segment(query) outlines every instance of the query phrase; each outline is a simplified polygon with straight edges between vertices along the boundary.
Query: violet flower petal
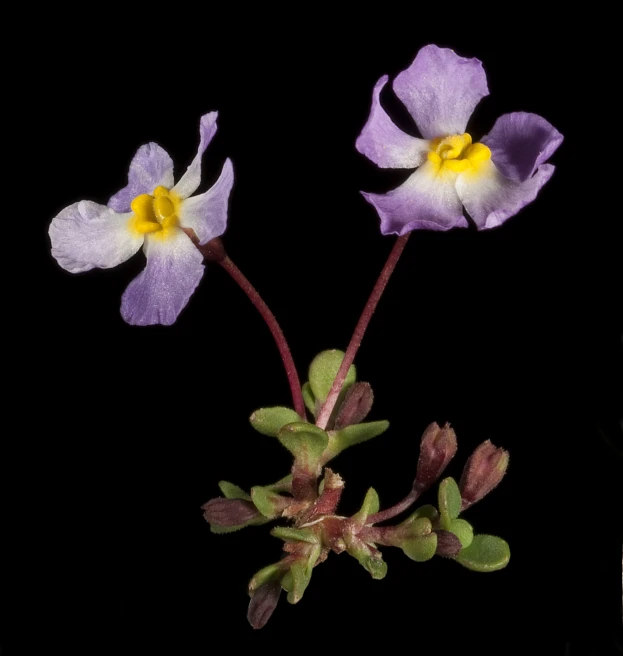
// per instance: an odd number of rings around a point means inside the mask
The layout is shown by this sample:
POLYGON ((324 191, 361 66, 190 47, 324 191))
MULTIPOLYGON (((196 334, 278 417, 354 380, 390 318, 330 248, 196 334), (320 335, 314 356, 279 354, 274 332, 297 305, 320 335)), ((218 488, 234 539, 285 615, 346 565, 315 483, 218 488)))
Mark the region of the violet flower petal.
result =
POLYGON ((203 257, 187 235, 180 229, 174 229, 173 233, 164 240, 157 236, 147 235, 144 249, 147 260, 146 267, 129 285, 122 296, 121 313, 125 321, 134 325, 173 324, 203 277, 204 267, 202 263, 203 257))
POLYGON ((156 143, 151 142, 140 147, 134 157, 130 165, 128 177, 128 185, 112 196, 108 202, 108 206, 118 212, 129 212, 131 203, 136 197, 142 194, 152 194, 156 186, 163 186, 169 189, 174 184, 173 172, 173 163, 167 152, 156 143))
POLYGON ((419 139, 405 133, 395 125, 380 104, 380 94, 388 80, 388 75, 383 75, 376 84, 373 91, 372 106, 368 120, 356 142, 356 149, 380 167, 385 168, 416 168, 424 162, 430 149, 430 144, 428 140, 419 139))
POLYGON ((541 164, 547 161, 563 141, 563 135, 545 119, 536 114, 524 112, 515 112, 499 117, 492 129, 481 141, 488 146, 491 151, 493 162, 504 177, 516 182, 523 182, 530 178, 541 164))
POLYGON ((381 233, 386 234, 394 234, 403 235, 415 229, 446 230, 459 226, 467 228, 468 224, 462 213, 461 203, 455 188, 455 176, 436 175, 433 164, 427 161, 419 168, 399 187, 385 194, 376 194, 361 192, 365 199, 375 207, 381 219, 381 233))
POLYGON ((143 235, 137 235, 128 226, 133 215, 130 213, 120 214, 105 206, 89 201, 81 201, 64 208, 52 221, 48 230, 52 246, 51 253, 63 269, 73 273, 77 273, 96 268, 110 268, 124 262, 137 252, 144 240, 143 235))
POLYGON ((200 142, 197 154, 184 174, 172 189, 183 199, 187 198, 194 193, 199 186, 201 179, 201 162, 203 154, 217 131, 217 126, 216 121, 218 116, 218 112, 211 112, 201 117, 200 122, 200 142))
POLYGON ((201 245, 223 234, 226 228, 227 222, 228 200, 234 180, 233 166, 231 160, 227 158, 220 176, 216 182, 209 190, 202 194, 188 198, 181 203, 179 215, 181 227, 192 229, 199 239, 201 245))
POLYGON ((504 177, 490 160, 485 165, 485 169, 477 175, 468 173, 459 175, 456 185, 458 195, 469 214, 479 229, 487 229, 499 226, 517 213, 525 206, 534 200, 538 192, 553 174, 555 167, 550 164, 542 164, 533 176, 524 182, 517 182, 504 177))
POLYGON ((415 121, 422 135, 426 139, 464 133, 469 119, 479 101, 489 93, 485 73, 480 60, 460 57, 451 50, 428 44, 419 51, 410 67, 397 76, 393 85, 395 93, 405 105, 415 121))

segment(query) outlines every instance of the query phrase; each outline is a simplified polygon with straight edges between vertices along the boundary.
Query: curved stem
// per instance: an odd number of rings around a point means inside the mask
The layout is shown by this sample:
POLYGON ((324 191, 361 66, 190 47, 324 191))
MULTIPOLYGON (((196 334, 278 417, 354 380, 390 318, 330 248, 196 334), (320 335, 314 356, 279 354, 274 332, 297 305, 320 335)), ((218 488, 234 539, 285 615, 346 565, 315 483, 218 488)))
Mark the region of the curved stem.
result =
POLYGON ((306 418, 305 407, 298 375, 288 344, 281 328, 272 312, 256 290, 240 270, 227 255, 216 261, 224 268, 246 294, 258 311, 266 323, 272 334, 280 353, 286 372, 291 391, 295 411, 304 419, 306 418))
POLYGON ((393 506, 383 511, 369 515, 366 521, 367 524, 376 524, 391 519, 408 509, 418 498, 421 492, 419 489, 413 488, 411 492, 402 500, 393 506))
POLYGON ((366 304, 362 314, 356 326, 343 360, 334 380, 328 395, 317 417, 316 425, 322 429, 326 428, 336 403, 348 371, 354 359, 373 314, 406 244, 410 234, 410 232, 397 239, 366 304))

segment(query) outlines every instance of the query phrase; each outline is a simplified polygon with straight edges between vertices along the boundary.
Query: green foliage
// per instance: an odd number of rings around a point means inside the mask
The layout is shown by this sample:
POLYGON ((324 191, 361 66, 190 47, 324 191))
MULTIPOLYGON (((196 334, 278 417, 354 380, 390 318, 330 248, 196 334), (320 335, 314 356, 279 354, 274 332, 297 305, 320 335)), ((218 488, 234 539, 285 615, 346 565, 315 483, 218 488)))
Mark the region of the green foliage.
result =
POLYGON ((368 516, 378 512, 380 507, 380 503, 378 495, 374 488, 369 488, 360 511, 353 516, 352 519, 355 525, 362 527, 366 522, 368 516))
POLYGON ((304 402, 307 408, 311 414, 315 417, 316 415, 316 400, 311 388, 310 382, 306 382, 302 387, 302 394, 304 402))
POLYGON ((461 550, 455 558, 461 565, 471 570, 479 572, 489 572, 498 570, 506 567, 510 559, 510 549, 508 543, 502 539, 496 536, 480 534, 473 537, 473 540, 469 546, 461 550))
POLYGON ((303 419, 294 410, 284 407, 272 407, 270 408, 262 408, 257 410, 250 416, 249 420, 253 427, 259 432, 265 435, 273 437, 277 437, 279 430, 287 424, 294 422, 301 422, 303 419))
POLYGON ((411 538, 405 541, 400 545, 405 554, 411 559, 417 562, 423 562, 432 558, 435 554, 437 546, 437 537, 436 533, 431 533, 421 537, 411 538))
MULTIPOLYGON (((337 350, 328 350, 322 352, 315 357, 310 366, 309 371, 309 381, 310 387, 315 399, 324 402, 327 397, 345 354, 341 351, 337 350)), ((342 387, 343 392, 347 390, 356 380, 356 369, 354 365, 350 365, 346 378, 342 387)))
POLYGON ((224 496, 228 499, 242 499, 250 501, 252 497, 242 489, 234 484, 227 481, 220 481, 218 484, 219 487, 224 496))
POLYGON ((325 455, 326 461, 333 458, 346 449, 357 444, 370 440, 386 431, 389 426, 389 421, 375 421, 348 426, 338 431, 330 431, 329 436, 329 446, 325 455))
POLYGON ((271 532, 272 535, 285 541, 300 541, 312 544, 318 544, 319 540, 318 536, 313 531, 304 529, 299 529, 287 527, 274 527, 271 532))
POLYGON ((327 433, 321 429, 312 424, 301 422, 296 422, 285 425, 281 428, 278 434, 278 438, 281 444, 292 453, 298 466, 309 472, 315 472, 322 455, 327 447, 329 440, 327 433))
POLYGON ((455 519, 450 522, 448 530, 455 534, 459 539, 464 550, 471 545, 474 537, 472 525, 463 519, 455 519))
POLYGON ((442 527, 446 530, 450 530, 451 521, 458 517, 461 509, 461 496, 459 488, 456 482, 453 478, 449 477, 440 482, 438 493, 438 503, 442 527))

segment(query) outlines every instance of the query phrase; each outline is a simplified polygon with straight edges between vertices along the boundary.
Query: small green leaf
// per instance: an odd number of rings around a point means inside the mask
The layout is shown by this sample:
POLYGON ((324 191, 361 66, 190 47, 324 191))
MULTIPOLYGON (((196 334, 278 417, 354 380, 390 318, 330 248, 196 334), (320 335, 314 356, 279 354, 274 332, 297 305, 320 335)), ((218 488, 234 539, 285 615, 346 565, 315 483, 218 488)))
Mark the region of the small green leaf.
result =
POLYGON ((435 522, 439 516, 437 509, 433 505, 427 504, 420 507, 413 512, 407 519, 402 522, 399 526, 405 526, 411 523, 420 518, 428 518, 431 522, 435 522))
POLYGON ((327 447, 329 438, 326 432, 312 424, 300 422, 296 422, 285 425, 279 432, 278 437, 280 443, 294 455, 296 463, 306 471, 311 472, 315 472, 321 457, 327 447))
POLYGON ((264 487, 274 492, 291 492, 292 484, 292 474, 290 474, 275 483, 264 487))
POLYGON ((220 481, 218 484, 219 487, 224 496, 229 499, 238 499, 251 500, 251 496, 247 493, 241 488, 227 481, 220 481))
POLYGON ((276 493, 266 487, 256 486, 251 489, 252 502, 261 514, 270 519, 280 516, 283 510, 290 504, 291 500, 276 493))
POLYGON ((249 593, 253 593, 258 588, 270 581, 279 578, 283 571, 283 565, 280 563, 275 563, 261 569, 253 576, 249 583, 249 593))
POLYGON ((253 427, 259 432, 267 436, 276 437, 280 429, 285 425, 294 422, 301 422, 302 418, 293 410, 285 407, 273 407, 269 408, 262 408, 257 410, 250 416, 249 420, 253 427))
POLYGON ((465 519, 455 519, 450 522, 448 530, 455 534, 461 542, 463 549, 469 547, 472 543, 474 535, 472 526, 465 519))
POLYGON ((352 519, 355 523, 357 525, 361 527, 365 524, 368 516, 378 512, 380 507, 380 503, 378 495, 374 488, 369 488, 360 511, 353 516, 352 519))
POLYGON ((420 538, 429 535, 432 530, 432 522, 426 517, 419 517, 403 527, 403 535, 408 536, 409 539, 414 538, 420 538))
POLYGON ((288 592, 287 599, 289 603, 294 604, 298 603, 302 597, 311 579, 313 568, 321 550, 321 546, 317 543, 310 551, 306 561, 298 561, 294 563, 282 581, 282 586, 288 592))
POLYGON ((318 536, 313 531, 309 530, 286 527, 276 527, 271 530, 271 535, 285 541, 300 541, 312 544, 318 544, 319 540, 318 536))
POLYGON ((306 382, 302 387, 302 394, 304 402, 307 408, 311 414, 315 417, 316 415, 316 400, 312 391, 310 383, 306 382))
MULTIPOLYGON (((344 352, 337 350, 328 350, 322 352, 314 358, 309 369, 309 382, 314 398, 322 402, 325 401, 344 357, 344 352)), ((342 387, 343 392, 354 383, 356 379, 356 370, 354 365, 350 365, 346 378, 342 387)))
POLYGON ((438 495, 439 513, 440 511, 442 527, 446 530, 450 530, 449 527, 452 520, 457 518, 460 512, 461 506, 461 495, 456 481, 452 478, 448 477, 441 482, 439 486, 438 495))
POLYGON ((347 426, 339 431, 330 432, 330 438, 329 447, 326 454, 327 460, 333 458, 347 448, 357 444, 365 442, 385 432, 389 426, 389 421, 384 421, 369 422, 347 426))
POLYGON ((388 566, 382 558, 377 558, 370 556, 360 562, 365 569, 371 574, 372 578, 376 580, 380 580, 384 578, 387 574, 388 566))
POLYGON ((437 537, 436 533, 431 533, 423 537, 413 538, 405 541, 400 545, 405 554, 411 559, 417 562, 423 562, 432 558, 436 552, 437 544, 437 537))
POLYGON ((254 519, 244 524, 233 526, 222 526, 210 524, 210 529, 211 533, 216 534, 226 534, 238 531, 244 528, 251 526, 258 526, 266 523, 271 520, 263 516, 254 519))
POLYGON ((510 549, 508 543, 502 539, 498 537, 490 535, 481 534, 474 536, 473 540, 469 547, 462 549, 455 558, 463 566, 471 570, 479 572, 489 572, 498 570, 504 568, 508 564, 510 557, 510 549))

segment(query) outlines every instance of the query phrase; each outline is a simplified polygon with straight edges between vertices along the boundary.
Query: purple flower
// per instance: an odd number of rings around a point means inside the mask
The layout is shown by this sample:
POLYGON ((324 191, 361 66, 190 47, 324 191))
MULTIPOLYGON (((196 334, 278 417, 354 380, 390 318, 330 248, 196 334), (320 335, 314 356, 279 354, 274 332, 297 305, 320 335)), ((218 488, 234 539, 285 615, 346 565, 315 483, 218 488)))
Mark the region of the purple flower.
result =
POLYGON ((228 158, 218 180, 207 192, 191 197, 201 182, 201 157, 217 131, 217 112, 210 112, 200 119, 200 142, 197 154, 183 176, 174 184, 173 163, 167 152, 155 143, 149 143, 139 148, 130 165, 127 186, 110 198, 107 206, 88 201, 77 202, 64 209, 53 219, 49 229, 53 256, 62 268, 75 274, 95 268, 111 268, 129 259, 142 246, 147 259, 145 268, 129 285, 122 296, 121 313, 126 322, 137 325, 173 324, 204 275, 203 256, 193 243, 187 231, 193 231, 201 245, 223 234, 226 228, 228 199, 234 180, 232 164, 228 158))
POLYGON ((459 57, 451 50, 429 45, 420 50, 409 68, 399 74, 393 84, 394 91, 410 112, 423 138, 407 135, 394 124, 381 106, 379 97, 389 78, 384 75, 375 85, 370 116, 356 143, 357 149, 379 166, 385 168, 417 168, 400 187, 385 194, 361 193, 375 207, 381 219, 381 233, 402 235, 416 229, 447 230, 454 227, 467 227, 468 223, 463 215, 463 206, 480 230, 500 225, 534 199, 541 188, 553 174, 554 166, 546 163, 564 138, 549 122, 536 114, 517 112, 500 116, 489 134, 476 144, 465 130, 469 119, 478 102, 488 94, 486 75, 479 60, 459 57))

